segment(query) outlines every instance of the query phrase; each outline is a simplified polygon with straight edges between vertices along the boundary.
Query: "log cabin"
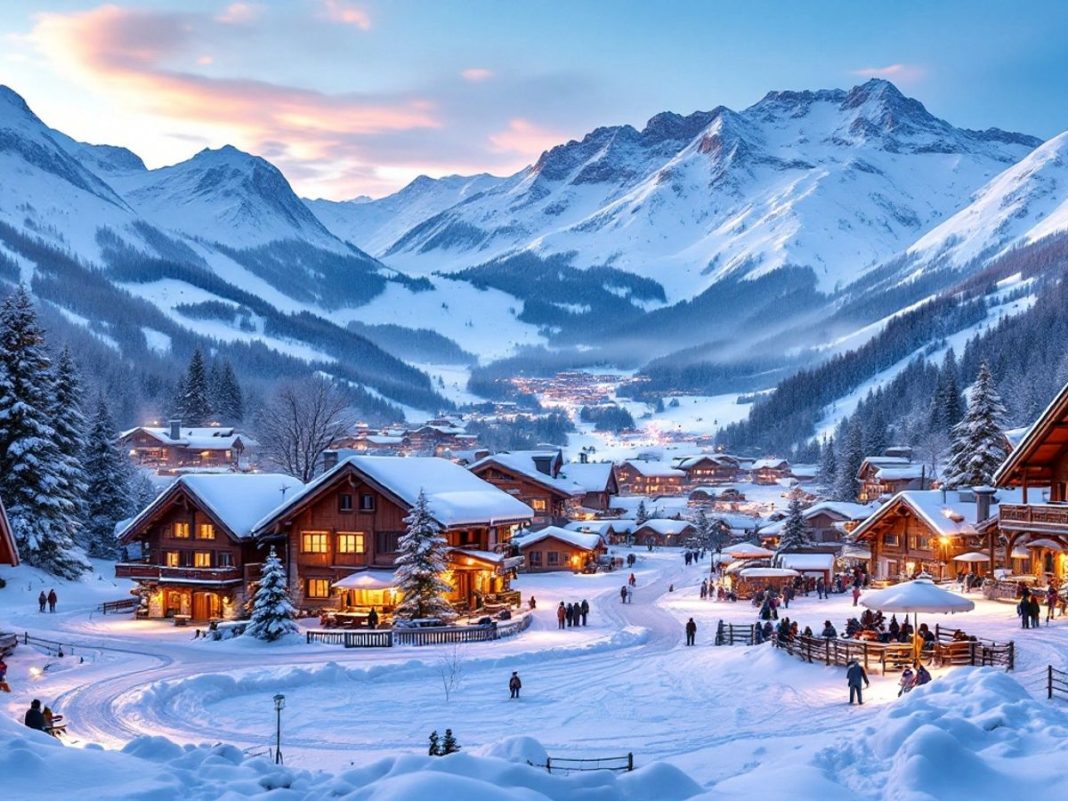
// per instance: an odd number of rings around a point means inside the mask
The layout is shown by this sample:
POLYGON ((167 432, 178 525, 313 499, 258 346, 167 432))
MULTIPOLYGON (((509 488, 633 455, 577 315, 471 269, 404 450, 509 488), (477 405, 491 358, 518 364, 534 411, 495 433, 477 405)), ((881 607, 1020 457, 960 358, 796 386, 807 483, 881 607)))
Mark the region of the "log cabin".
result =
POLYGON ((20 560, 16 542, 2 499, 0 499, 0 565, 18 566, 20 560))
POLYGON ((602 514, 610 511, 612 500, 620 493, 614 465, 610 462, 598 463, 581 462, 565 464, 559 476, 574 483, 584 492, 578 503, 582 510, 588 510, 596 514, 602 514))
POLYGON ((812 541, 816 543, 838 543, 861 522, 873 514, 878 509, 876 505, 831 501, 823 501, 806 508, 802 513, 812 541))
POLYGON ((180 420, 172 420, 167 428, 142 426, 122 432, 119 436, 120 446, 126 450, 131 461, 140 466, 153 468, 161 473, 175 472, 184 468, 235 470, 247 468, 247 452, 255 443, 231 427, 212 426, 204 427, 182 427, 180 420))
POLYGON ((505 493, 514 497, 531 508, 534 514, 533 523, 537 525, 561 525, 566 523, 571 508, 581 503, 587 491, 577 483, 564 477, 562 454, 558 451, 536 451, 510 451, 494 454, 478 461, 469 467, 472 473, 505 493))
POLYGON ((650 519, 637 526, 632 535, 635 543, 642 545, 675 546, 684 544, 687 540, 695 536, 697 532, 696 528, 686 520, 660 519, 650 519))
POLYGON ((623 462, 619 467, 617 473, 620 487, 623 492, 630 495, 674 495, 681 491, 687 478, 686 473, 665 462, 635 459, 623 462))
POLYGON ((135 580, 142 601, 140 617, 167 618, 178 616, 196 621, 241 617, 251 584, 258 580, 263 557, 250 534, 254 523, 304 485, 295 478, 279 474, 202 474, 182 476, 116 533, 127 557, 115 565, 115 577, 135 580))
POLYGON ((738 461, 735 457, 724 454, 707 454, 687 457, 675 460, 674 467, 685 473, 687 487, 694 488, 702 485, 728 483, 737 481, 741 472, 738 461))
POLYGON ((859 486, 857 497, 861 503, 870 503, 884 497, 890 497, 898 492, 917 489, 926 489, 928 471, 925 465, 912 462, 907 458, 899 456, 876 456, 865 458, 858 470, 857 479, 859 486))
POLYGON ((388 615, 397 598, 392 577, 400 539, 407 529, 406 520, 421 490, 426 494, 430 513, 445 535, 450 546, 448 570, 443 579, 453 587, 448 599, 460 610, 473 610, 492 600, 508 597, 511 571, 521 563, 504 555, 517 526, 529 524, 535 515, 526 504, 486 482, 459 465, 438 457, 349 456, 300 490, 255 525, 254 534, 259 544, 274 545, 287 566, 292 599, 304 613, 342 608, 361 610, 374 606, 388 615))
MULTIPOLYGON (((1041 582, 1053 579, 1064 581, 1068 575, 1068 440, 1068 385, 1064 386, 1014 448, 992 478, 998 488, 1012 488, 1020 494, 1018 500, 1001 504, 997 526, 1004 541, 1004 552, 998 560, 1010 565, 1013 552, 1024 548, 1034 553, 1030 568, 1041 582)), ((987 546, 993 554, 996 545, 996 539, 992 532, 987 546)))
POLYGON ((607 552, 604 539, 598 534, 572 530, 551 526, 526 534, 515 542, 524 560, 523 572, 541 572, 562 571, 581 572, 596 566, 599 557, 607 552))
POLYGON ((753 483, 760 485, 774 485, 787 478, 791 477, 790 463, 786 459, 766 458, 754 462, 751 469, 753 483))

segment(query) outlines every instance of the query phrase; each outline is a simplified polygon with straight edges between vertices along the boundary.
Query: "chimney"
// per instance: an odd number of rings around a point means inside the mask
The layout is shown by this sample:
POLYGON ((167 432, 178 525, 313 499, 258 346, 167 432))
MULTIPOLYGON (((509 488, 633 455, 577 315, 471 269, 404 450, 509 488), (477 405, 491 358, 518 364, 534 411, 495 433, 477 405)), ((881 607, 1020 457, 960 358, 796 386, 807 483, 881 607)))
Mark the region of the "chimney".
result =
POLYGON ((337 466, 339 459, 339 454, 337 450, 328 450, 323 453, 323 464, 324 470, 330 470, 337 466))
POLYGON ((181 437, 180 433, 181 421, 180 419, 171 419, 169 422, 169 437, 173 440, 177 440, 181 437))
POLYGON ((987 486, 980 486, 973 489, 976 499, 977 512, 976 513, 976 522, 979 523, 990 518, 991 513, 991 506, 993 497, 996 491, 995 489, 987 486))

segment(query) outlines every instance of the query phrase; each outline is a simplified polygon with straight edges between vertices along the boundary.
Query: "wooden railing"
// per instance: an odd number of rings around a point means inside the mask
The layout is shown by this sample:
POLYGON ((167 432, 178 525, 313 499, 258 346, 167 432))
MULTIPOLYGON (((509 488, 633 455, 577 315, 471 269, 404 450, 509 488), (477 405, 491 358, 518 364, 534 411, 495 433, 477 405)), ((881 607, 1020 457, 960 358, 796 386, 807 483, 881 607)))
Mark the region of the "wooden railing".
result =
POLYGON ((714 644, 718 646, 723 645, 753 645, 756 640, 755 628, 756 624, 740 625, 730 624, 720 620, 718 624, 714 644))
POLYGON ((497 625, 497 632, 498 638, 513 636, 529 628, 533 620, 533 614, 527 614, 505 621, 500 621, 497 625))
POLYGON ((103 602, 96 609, 105 615, 136 610, 140 603, 140 599, 132 597, 131 598, 115 601, 103 602))
MULTIPOLYGON (((810 663, 822 662, 826 665, 846 666, 855 659, 867 669, 878 667, 881 673, 900 670, 914 663, 914 646, 910 643, 894 643, 799 636, 788 639, 774 638, 776 646, 810 663)), ((1015 656, 1014 643, 997 644, 990 641, 950 641, 936 642, 933 647, 921 652, 921 661, 933 660, 941 665, 997 666, 1010 671, 1014 669, 1015 656)))
POLYGON ((306 633, 306 643, 316 642, 332 645, 341 645, 347 648, 368 647, 392 647, 396 645, 412 645, 416 646, 490 641, 517 634, 531 626, 533 615, 524 615, 512 620, 481 626, 456 626, 413 628, 399 628, 375 630, 311 630, 306 633))
POLYGON ((482 626, 430 627, 424 628, 393 628, 393 637, 395 645, 411 645, 416 646, 490 641, 499 638, 496 625, 482 626))
POLYGON ((1055 696, 1061 698, 1068 698, 1068 673, 1055 668, 1051 664, 1047 668, 1047 677, 1046 681, 1047 695, 1047 699, 1053 699, 1055 696))
POLYGON ((238 567, 207 568, 173 567, 141 563, 118 563, 115 567, 115 577, 120 578, 127 578, 145 580, 193 580, 201 582, 225 582, 242 580, 242 570, 238 567))
POLYGON ((999 509, 999 521, 1004 524, 1009 522, 1011 528, 1032 527, 1043 529, 1063 529, 1068 531, 1068 505, 1056 504, 1000 504, 999 509))
POLYGON ((306 633, 306 643, 320 642, 326 644, 341 645, 347 648, 392 647, 393 643, 392 630, 335 631, 321 631, 311 630, 306 633))

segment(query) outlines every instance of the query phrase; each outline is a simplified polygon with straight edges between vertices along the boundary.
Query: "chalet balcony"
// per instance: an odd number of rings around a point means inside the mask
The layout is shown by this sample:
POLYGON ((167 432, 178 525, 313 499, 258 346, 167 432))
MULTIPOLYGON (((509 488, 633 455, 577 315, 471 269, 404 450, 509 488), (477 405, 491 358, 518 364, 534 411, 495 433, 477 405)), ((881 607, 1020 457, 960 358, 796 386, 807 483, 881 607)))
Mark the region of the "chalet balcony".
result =
POLYGON ((115 569, 115 577, 144 581, 155 581, 163 583, 230 584, 242 582, 244 578, 241 567, 198 568, 184 567, 172 567, 142 563, 117 563, 115 569))
POLYGON ((1043 532, 1068 535, 1068 504, 1001 504, 999 508, 999 525, 1002 530, 1043 532))

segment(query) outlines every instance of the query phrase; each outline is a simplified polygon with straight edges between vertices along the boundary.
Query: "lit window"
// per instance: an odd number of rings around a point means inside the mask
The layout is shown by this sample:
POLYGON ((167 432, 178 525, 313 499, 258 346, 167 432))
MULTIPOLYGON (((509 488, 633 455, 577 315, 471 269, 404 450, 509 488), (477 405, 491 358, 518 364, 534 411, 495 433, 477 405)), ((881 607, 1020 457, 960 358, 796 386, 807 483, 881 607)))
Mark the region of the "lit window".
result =
POLYGON ((328 553, 328 532, 302 532, 301 549, 301 553, 318 554, 324 554, 328 553))
POLYGON ((202 523, 198 525, 197 536, 198 539, 207 540, 215 540, 215 531, 213 523, 202 523))
POLYGON ((312 598, 328 598, 330 595, 330 583, 329 579, 312 578, 308 578, 306 584, 307 588, 306 593, 307 597, 312 598))
POLYGON ((169 551, 165 553, 165 565, 168 567, 176 567, 180 566, 180 555, 178 551, 169 551))
POLYGON ((547 503, 545 499, 539 499, 533 499, 531 505, 534 511, 543 512, 547 510, 547 503))
POLYGON ((359 532, 352 533, 348 532, 339 532, 337 535, 337 552, 341 554, 361 554, 365 553, 365 549, 364 534, 359 532))
POLYGON ((211 552, 205 551, 198 551, 194 553, 194 567, 199 568, 211 568, 211 552))
POLYGON ((181 539, 188 539, 190 536, 190 524, 187 522, 177 522, 174 524, 173 537, 181 539))

